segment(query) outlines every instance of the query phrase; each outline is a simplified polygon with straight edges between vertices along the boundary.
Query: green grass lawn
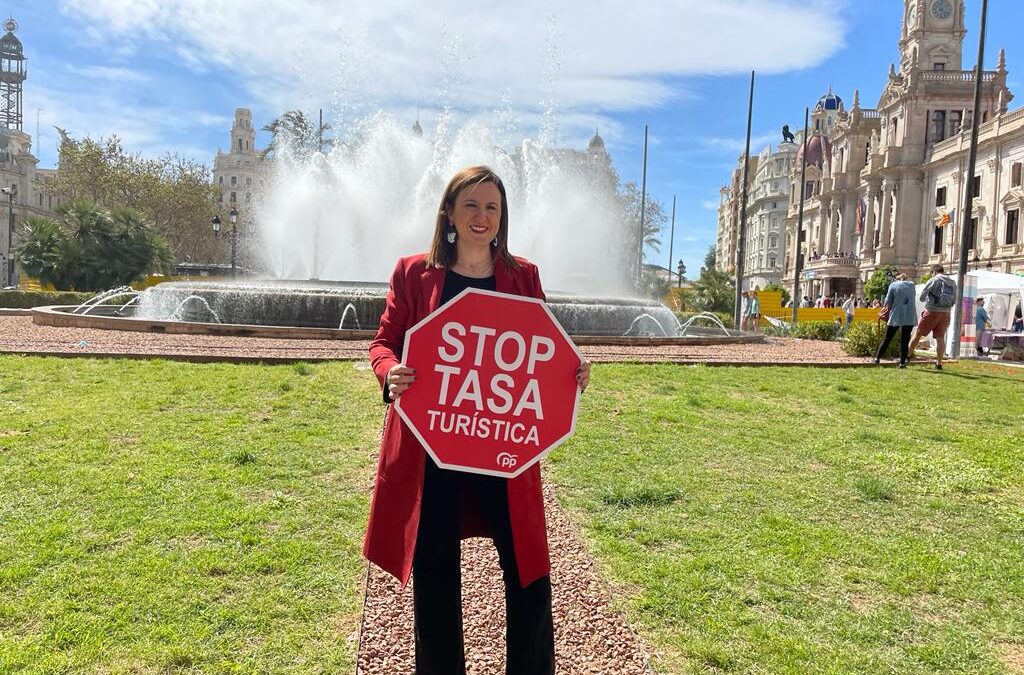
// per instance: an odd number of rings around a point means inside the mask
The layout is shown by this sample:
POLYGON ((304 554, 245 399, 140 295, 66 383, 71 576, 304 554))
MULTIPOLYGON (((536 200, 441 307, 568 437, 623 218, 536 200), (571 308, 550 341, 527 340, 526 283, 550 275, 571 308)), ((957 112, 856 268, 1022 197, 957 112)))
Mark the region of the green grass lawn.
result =
MULTIPOLYGON (((933 370, 595 366, 575 437, 548 460, 548 470, 633 624, 656 652, 656 668, 663 673, 1006 673, 1024 656, 1024 372, 964 364, 933 370)), ((373 375, 348 363, 286 366, 196 365, 160 361, 67 360, 0 356, 0 672, 351 673, 365 564, 359 554, 382 409, 373 375)))
POLYGON ((359 557, 368 504, 367 489, 383 407, 372 403, 376 388, 372 376, 349 363, 269 367, 130 361, 0 357, 0 642, 0 672, 187 673, 352 673, 365 565, 359 557))
POLYGON ((939 373, 927 368, 838 370, 789 368, 740 369, 658 366, 597 367, 575 439, 552 455, 549 474, 560 485, 560 496, 578 521, 633 623, 656 650, 659 673, 991 673, 1022 672, 1024 649, 1024 371, 963 364, 939 373))

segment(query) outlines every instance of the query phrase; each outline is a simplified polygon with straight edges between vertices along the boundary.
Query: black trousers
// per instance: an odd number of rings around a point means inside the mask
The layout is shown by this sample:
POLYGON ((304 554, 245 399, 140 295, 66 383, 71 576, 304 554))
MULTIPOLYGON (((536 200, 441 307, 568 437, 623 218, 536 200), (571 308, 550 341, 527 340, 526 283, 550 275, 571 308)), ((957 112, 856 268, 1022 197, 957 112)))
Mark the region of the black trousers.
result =
POLYGON ((881 359, 889 346, 897 331, 900 331, 900 363, 906 363, 908 360, 909 344, 913 328, 912 324, 903 326, 887 326, 885 336, 875 357, 881 359))
MULTIPOLYGON (((547 575, 522 589, 519 578, 509 515, 506 479, 439 469, 428 456, 426 463, 420 519, 412 573, 413 579, 416 662, 416 675, 465 675, 461 590, 460 511, 463 494, 469 492, 481 509, 492 532, 502 571, 505 590, 507 627, 506 640, 506 674, 511 675, 553 675, 555 671, 551 579, 547 575)), ((476 611, 487 612, 489 608, 480 606, 476 611)))

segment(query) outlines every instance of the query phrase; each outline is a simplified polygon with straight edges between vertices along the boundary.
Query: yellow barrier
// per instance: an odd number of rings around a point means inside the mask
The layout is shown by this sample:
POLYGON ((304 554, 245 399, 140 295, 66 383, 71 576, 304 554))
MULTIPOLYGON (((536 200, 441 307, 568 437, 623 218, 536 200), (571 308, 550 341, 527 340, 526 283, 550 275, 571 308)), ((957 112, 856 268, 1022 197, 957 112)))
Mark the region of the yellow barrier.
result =
MULTIPOLYGON (((762 324, 764 323, 764 317, 770 317, 788 322, 792 321, 792 309, 782 307, 782 294, 778 291, 758 291, 761 306, 762 324)), ((798 308, 797 322, 810 321, 834 321, 838 318, 841 322, 845 322, 845 312, 841 308, 798 308)), ((854 321, 876 321, 878 318, 879 308, 856 308, 854 314, 854 321)))

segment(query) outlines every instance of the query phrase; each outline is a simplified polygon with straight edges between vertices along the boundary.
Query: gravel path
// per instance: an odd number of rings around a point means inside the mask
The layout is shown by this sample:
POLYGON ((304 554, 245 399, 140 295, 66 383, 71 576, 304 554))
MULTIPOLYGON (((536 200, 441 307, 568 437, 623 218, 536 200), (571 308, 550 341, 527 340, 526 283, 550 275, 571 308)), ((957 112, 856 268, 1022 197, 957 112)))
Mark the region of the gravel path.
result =
MULTIPOLYGON (((41 326, 33 324, 29 316, 0 316, 0 352, 133 357, 161 356, 201 361, 210 360, 295 360, 366 359, 369 342, 365 341, 315 340, 196 335, 174 335, 81 328, 41 326)), ((698 346, 584 346, 579 349, 593 362, 645 362, 767 364, 861 365, 869 363, 869 359, 847 356, 838 343, 782 338, 770 338, 761 344, 698 346)))
MULTIPOLYGON (((557 667, 557 675, 590 675, 594 674, 645 675, 650 674, 646 649, 627 624, 623 616, 610 607, 608 591, 575 528, 554 497, 553 489, 547 485, 545 492, 549 542, 552 553, 552 575, 557 667)), ((500 569, 494 547, 488 539, 472 539, 463 543, 463 594, 465 646, 468 675, 499 675, 504 673, 504 604, 500 569)), ((358 659, 358 675, 398 675, 414 672, 411 584, 403 591, 392 577, 370 565, 361 647, 358 659)))

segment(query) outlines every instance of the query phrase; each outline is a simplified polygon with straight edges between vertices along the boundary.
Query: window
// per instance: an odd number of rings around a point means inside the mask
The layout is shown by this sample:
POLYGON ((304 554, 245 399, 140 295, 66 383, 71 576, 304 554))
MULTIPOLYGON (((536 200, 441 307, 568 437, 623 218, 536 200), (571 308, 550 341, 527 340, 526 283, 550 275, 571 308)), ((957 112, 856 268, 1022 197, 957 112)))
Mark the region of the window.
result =
POLYGON ((929 130, 929 138, 930 142, 938 142, 945 139, 946 125, 946 111, 933 111, 931 117, 931 124, 929 130))
POLYGON ((942 207, 946 205, 946 201, 947 187, 941 187, 937 189, 936 196, 936 207, 942 207))
POLYGON ((961 132, 962 118, 963 114, 962 111, 955 110, 957 111, 950 111, 948 117, 948 130, 947 137, 953 136, 961 132))
POLYGON ((815 130, 820 130, 820 119, 816 119, 815 122, 815 130))
POLYGON ((1019 210, 1017 209, 1007 211, 1006 220, 1005 244, 1014 244, 1018 243, 1019 229, 1019 210))
POLYGON ((222 185, 223 185, 224 181, 223 176, 220 176, 218 180, 219 184, 222 185))
POLYGON ((777 266, 777 260, 776 256, 772 255, 768 257, 769 263, 769 267, 774 268, 778 267, 777 266))
POLYGON ((981 175, 975 175, 973 179, 972 188, 972 194, 974 198, 981 197, 981 175))
POLYGON ((932 254, 936 255, 941 254, 943 239, 943 228, 936 226, 933 232, 933 241, 932 254))
POLYGON ((778 241, 776 236, 774 235, 770 235, 768 239, 768 247, 773 249, 777 247, 778 241))
POLYGON ((230 202, 234 205, 237 201, 237 197, 236 192, 232 191, 230 194, 230 202))
POLYGON ((232 176, 231 179, 231 186, 233 187, 237 185, 237 178, 236 176, 232 176))
POLYGON ((805 185, 804 200, 810 198, 814 193, 814 181, 807 181, 805 185))
POLYGON ((933 68, 936 71, 944 71, 945 69, 946 64, 941 62, 938 62, 934 63, 933 68))
POLYGON ((1017 162, 1012 164, 1011 169, 1011 187, 1021 187, 1022 183, 1022 162, 1017 162))
POLYGON ((238 139, 238 151, 241 152, 243 148, 243 143, 242 139, 238 139))
POLYGON ((968 249, 977 249, 976 241, 977 229, 977 218, 971 218, 968 227, 967 237, 969 244, 968 249))
POLYGON ((246 192, 245 199, 246 203, 252 202, 251 201, 251 193, 246 192))
POLYGON ((246 180, 246 185, 247 187, 252 185, 252 181, 251 177, 247 177, 246 180))

